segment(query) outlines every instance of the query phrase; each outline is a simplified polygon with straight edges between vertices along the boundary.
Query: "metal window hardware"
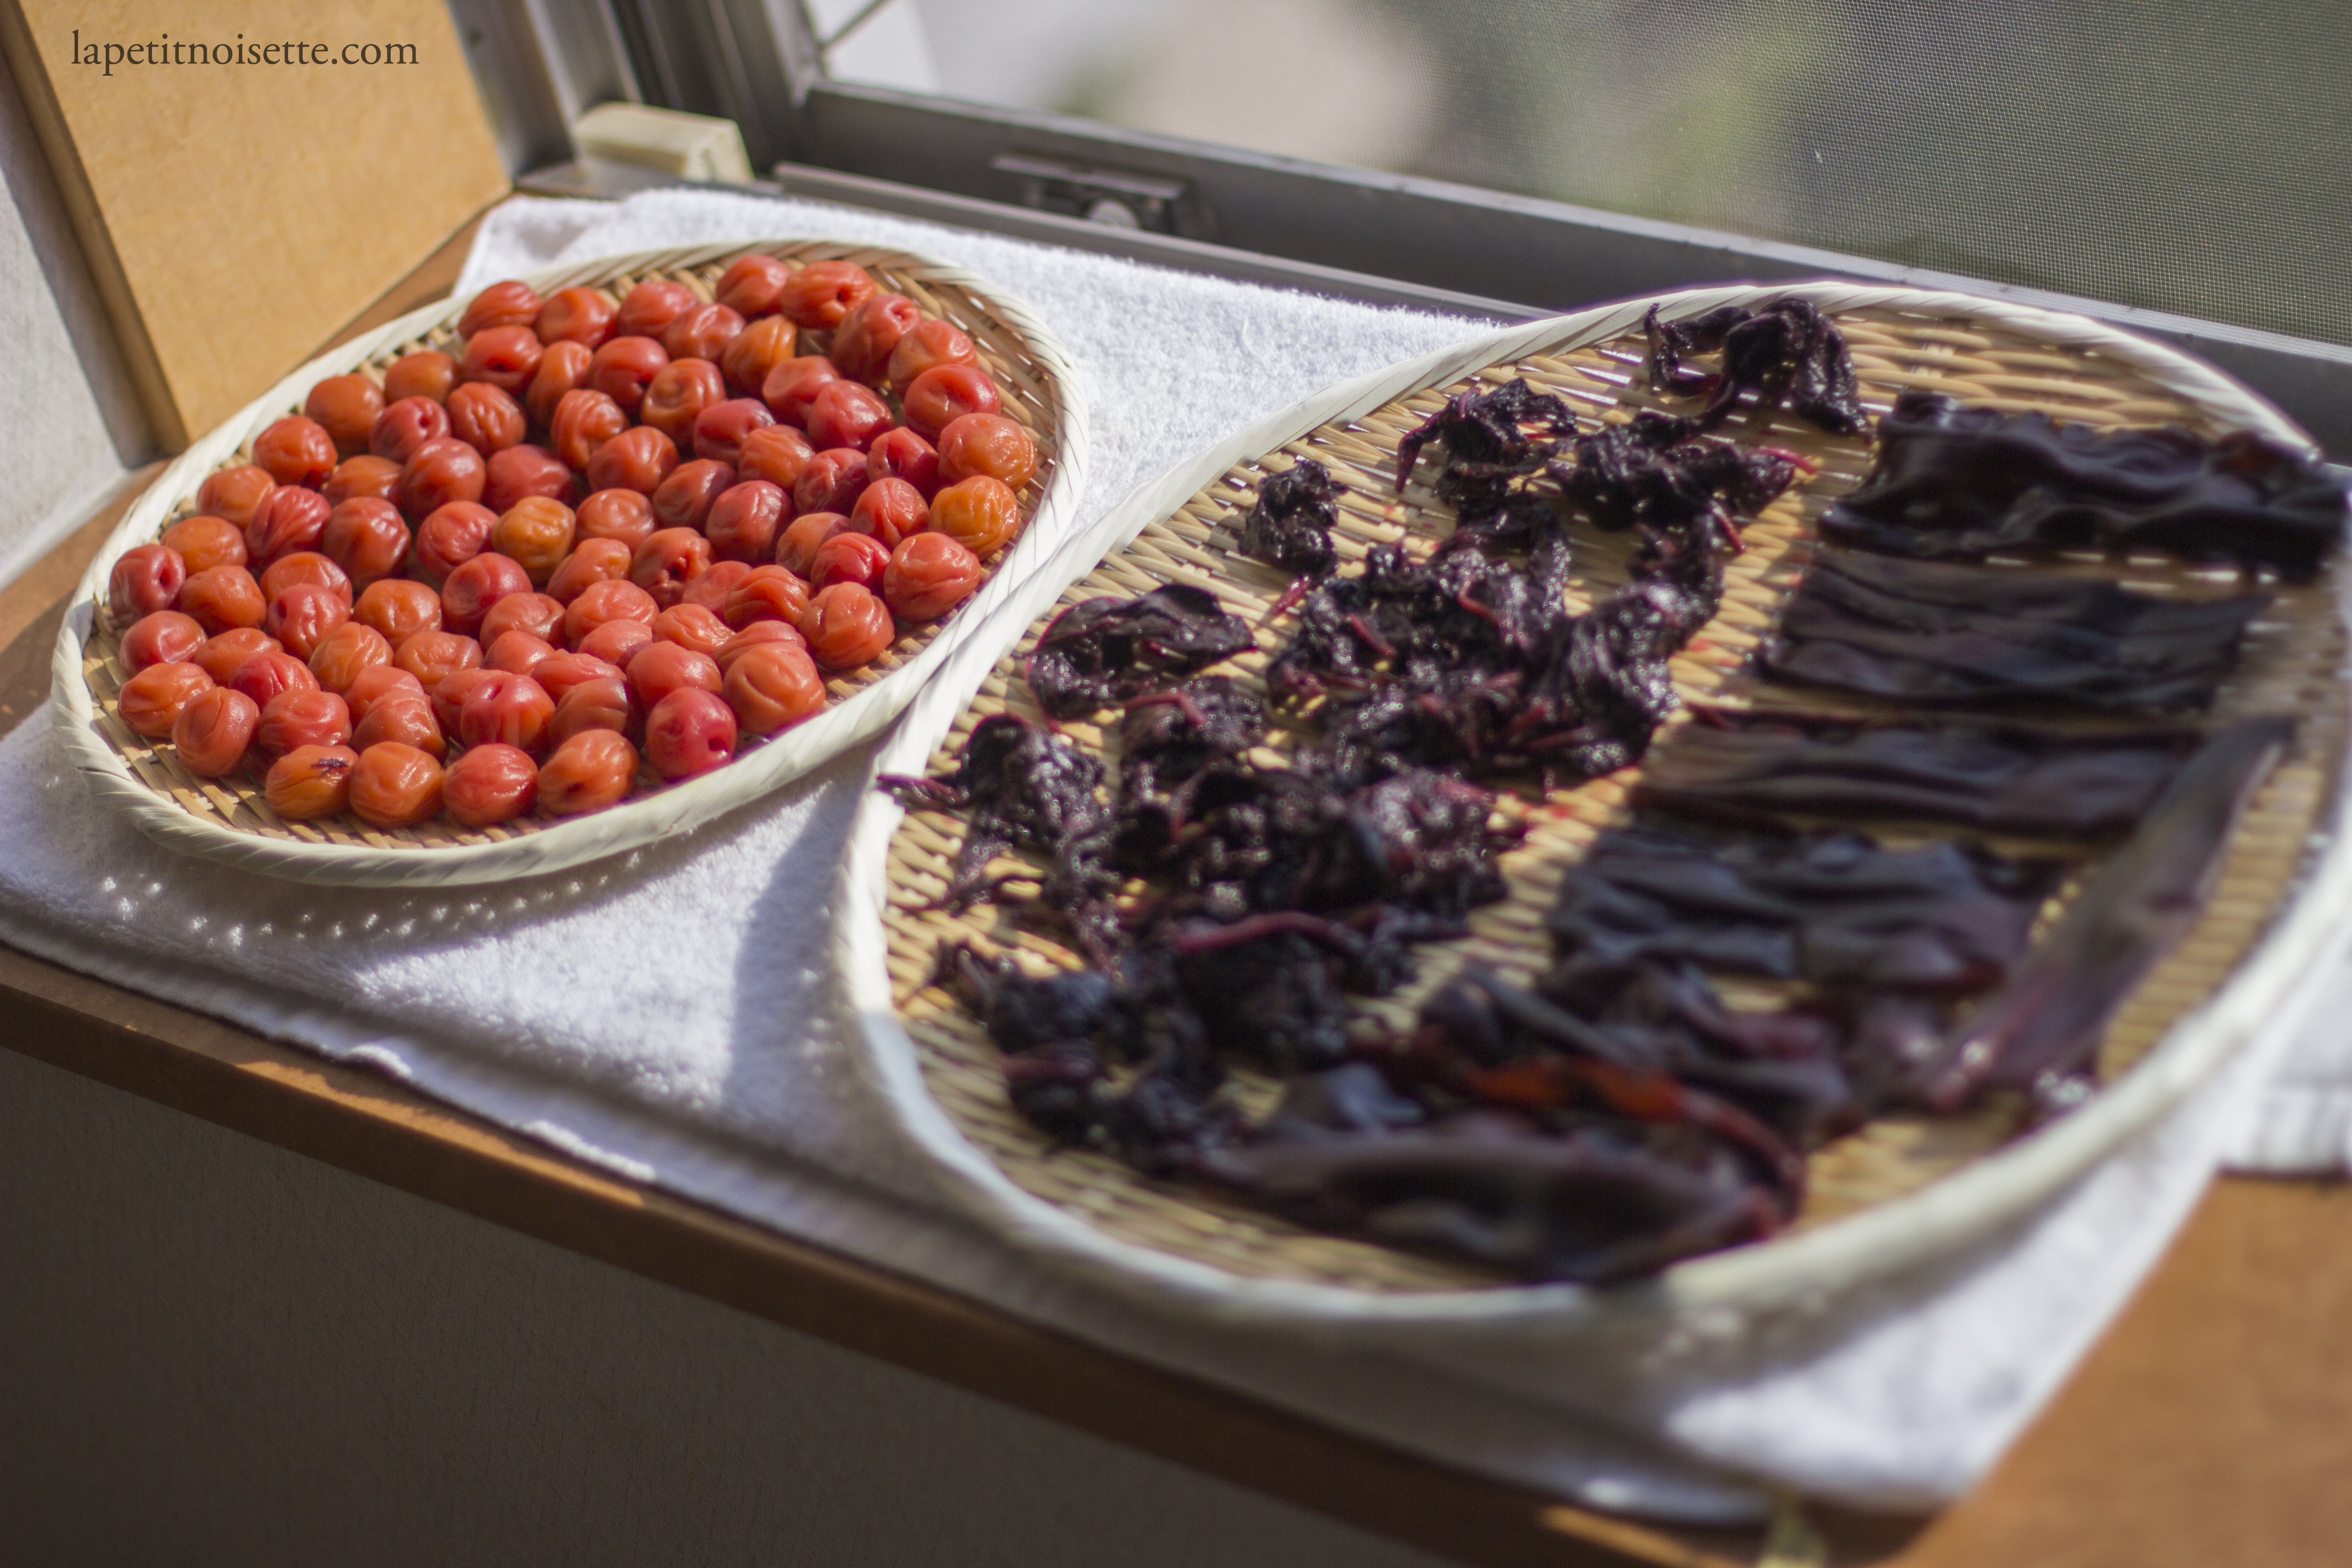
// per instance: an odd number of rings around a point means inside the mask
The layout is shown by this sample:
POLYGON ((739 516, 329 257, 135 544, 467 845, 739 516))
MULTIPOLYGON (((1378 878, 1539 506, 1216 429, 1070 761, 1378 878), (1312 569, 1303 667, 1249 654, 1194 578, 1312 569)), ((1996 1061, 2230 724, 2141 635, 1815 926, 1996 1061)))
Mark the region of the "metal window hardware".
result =
POLYGON ((1018 180, 1020 205, 1034 209, 1076 216, 1112 226, 1173 235, 1186 232, 1181 207, 1191 189, 1188 182, 1129 172, 1089 167, 1022 153, 1003 153, 990 159, 992 169, 1018 180))

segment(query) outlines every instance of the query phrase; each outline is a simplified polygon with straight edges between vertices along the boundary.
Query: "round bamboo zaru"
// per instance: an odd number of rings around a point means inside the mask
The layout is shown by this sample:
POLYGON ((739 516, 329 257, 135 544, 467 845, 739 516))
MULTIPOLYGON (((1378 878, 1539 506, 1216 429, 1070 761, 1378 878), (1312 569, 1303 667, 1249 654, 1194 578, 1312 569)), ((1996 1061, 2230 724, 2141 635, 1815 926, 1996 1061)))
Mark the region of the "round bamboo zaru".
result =
MULTIPOLYGON (((172 848, 303 881, 414 886, 472 883, 559 870, 688 829, 804 774, 887 726, 955 645, 984 621, 991 607, 1063 542, 1083 482, 1087 428, 1074 367, 1054 334, 1024 307, 966 270, 905 252, 826 241, 709 244, 611 257, 532 273, 525 279, 542 294, 574 285, 603 289, 615 300, 646 279, 675 279, 705 300, 729 263, 747 254, 772 255, 794 268, 821 259, 845 259, 865 268, 879 283, 966 331, 1003 396, 1003 412, 1027 427, 1038 447, 1038 471, 1019 498, 1029 520, 1021 538, 993 563, 975 596, 948 620, 908 631, 873 665, 826 682, 832 704, 822 714, 767 742, 746 745, 733 761, 707 775, 671 786, 646 766, 629 800, 604 813, 562 822, 531 818, 473 831, 440 817, 409 829, 380 831, 347 816, 309 824, 282 822, 267 804, 256 767, 211 781, 190 773, 168 742, 150 742, 132 733, 117 714, 119 632, 105 606, 108 574, 118 555, 193 512, 196 489, 213 470, 249 461, 252 439, 274 420, 299 411, 311 386, 326 376, 354 372, 377 379, 396 357, 425 348, 462 353, 456 329, 467 300, 428 306, 310 363, 193 447, 157 479, 100 552, 78 590, 53 661, 53 699, 68 751, 97 793, 172 848)), ((803 353, 824 353, 829 333, 803 333, 803 353)))
MULTIPOLYGON (((2027 1137, 2010 1109, 1943 1119, 1888 1118, 1816 1153, 1804 1215, 1785 1237, 1685 1262, 1642 1287, 1617 1291, 1506 1284, 1471 1268, 1311 1232, 1194 1187, 1150 1183, 1104 1153, 1051 1148, 1006 1103, 995 1051, 978 1025, 928 979, 943 942, 1016 952, 1032 970, 1078 963, 1076 955, 984 904, 959 915, 932 907, 963 838, 961 822, 868 798, 846 871, 856 903, 839 938, 846 1000, 865 1029, 874 1079, 906 1129, 951 1177, 947 1186, 984 1221, 1055 1264, 1127 1290, 1189 1296, 1226 1315, 1284 1321, 1504 1323, 1537 1315, 1796 1299, 1959 1245, 2045 1197, 2166 1109, 2256 1028, 2352 897, 2352 858, 2313 838, 2331 813, 2345 737, 2344 636, 2334 567, 2313 585, 2278 585, 2211 717, 2286 712, 2299 721, 2294 748, 2244 814, 2196 930, 2140 984, 2107 1027, 2098 1063, 2105 1088, 2085 1107, 2027 1137)), ((1234 533, 1264 477, 1312 456, 1347 486, 1336 540, 1348 561, 1391 541, 1425 552, 1452 525, 1421 470, 1401 498, 1393 487, 1396 439, 1459 389, 1523 376, 1592 420, 1674 406, 1645 389, 1639 301, 1504 331, 1321 395, 1186 467, 1070 542, 1056 576, 1001 613, 1008 623, 964 648, 908 716, 877 764, 886 772, 940 770, 981 717, 1003 710, 1040 718, 1019 672, 1039 630, 1061 605, 1183 581, 1208 589, 1258 628, 1258 649, 1222 667, 1253 681, 1289 631, 1290 616, 1265 618, 1286 574, 1233 554, 1234 533)), ((2107 428, 2179 423, 2210 435, 2248 428, 2308 451, 2310 440, 2268 405, 2193 360, 2086 320, 1948 294, 1822 285, 1689 291, 1660 301, 1669 320, 1798 294, 1831 312, 1848 337, 1864 400, 1875 416, 1911 388, 2107 428)), ((1682 694, 1737 705, 1758 696, 1747 658, 1811 553, 1819 513, 1869 468, 1869 437, 1832 437, 1784 417, 1760 428, 1747 417, 1721 433, 1801 452, 1821 467, 1745 530, 1720 612, 1672 664, 1682 694)), ((1501 805, 1528 835, 1503 860, 1510 899, 1474 915, 1468 939, 1418 947, 1419 978, 1396 996, 1357 1003, 1363 1014, 1402 1022, 1427 991, 1474 961, 1525 981, 1551 961, 1543 921, 1563 872, 1600 829, 1626 820, 1627 773, 1501 805)), ((2241 574, 2146 556, 2119 563, 2087 557, 2038 569, 2102 574, 2163 595, 2207 595, 2242 588, 2241 574)), ((1624 542, 1577 526, 1579 590, 1592 596, 1623 581, 1624 542)), ((1262 1112, 1276 1086, 1245 1079, 1243 1102, 1262 1112)), ((1100 748, 1100 728, 1070 722, 1065 732, 1100 748)))

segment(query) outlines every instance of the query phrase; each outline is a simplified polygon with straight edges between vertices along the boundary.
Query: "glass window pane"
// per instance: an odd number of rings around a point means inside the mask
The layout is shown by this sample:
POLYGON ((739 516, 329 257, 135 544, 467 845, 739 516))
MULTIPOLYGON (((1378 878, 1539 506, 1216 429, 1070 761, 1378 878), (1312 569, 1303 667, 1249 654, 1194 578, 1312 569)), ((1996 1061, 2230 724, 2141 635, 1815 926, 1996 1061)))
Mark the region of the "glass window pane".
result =
POLYGON ((2261 0, 2224 8, 2174 0, 1954 0, 1926 6, 1886 0, 893 0, 919 16, 941 92, 988 103, 1056 110, 1256 150, 1391 170, 2351 343, 2352 33, 2335 6, 2261 0))

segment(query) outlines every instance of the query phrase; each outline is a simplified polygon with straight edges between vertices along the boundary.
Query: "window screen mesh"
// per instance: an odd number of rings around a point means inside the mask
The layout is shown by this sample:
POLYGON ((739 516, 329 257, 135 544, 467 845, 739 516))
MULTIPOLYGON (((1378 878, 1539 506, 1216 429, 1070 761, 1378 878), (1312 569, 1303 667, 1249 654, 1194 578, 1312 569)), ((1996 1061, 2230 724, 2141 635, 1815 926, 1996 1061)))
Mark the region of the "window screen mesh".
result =
POLYGON ((985 101, 1074 111, 1129 126, 1433 177, 2344 342, 2352 339, 2352 15, 2336 6, 2257 0, 2226 8, 2172 0, 1948 0, 1934 6, 1859 0, 917 0, 946 92, 985 101))

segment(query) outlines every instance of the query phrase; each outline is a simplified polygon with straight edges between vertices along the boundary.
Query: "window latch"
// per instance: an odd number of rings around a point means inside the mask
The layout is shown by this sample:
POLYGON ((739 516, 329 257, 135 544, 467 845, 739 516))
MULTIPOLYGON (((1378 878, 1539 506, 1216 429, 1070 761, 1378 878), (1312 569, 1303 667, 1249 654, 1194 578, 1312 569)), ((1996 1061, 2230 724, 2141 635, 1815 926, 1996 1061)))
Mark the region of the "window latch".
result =
POLYGON ((992 159, 992 168, 1018 181, 1021 204, 1029 208, 1076 216, 1108 226, 1171 235, 1186 234, 1192 226, 1183 206, 1190 189, 1189 182, 1130 172, 1089 167, 1027 153, 1003 152, 992 159))

